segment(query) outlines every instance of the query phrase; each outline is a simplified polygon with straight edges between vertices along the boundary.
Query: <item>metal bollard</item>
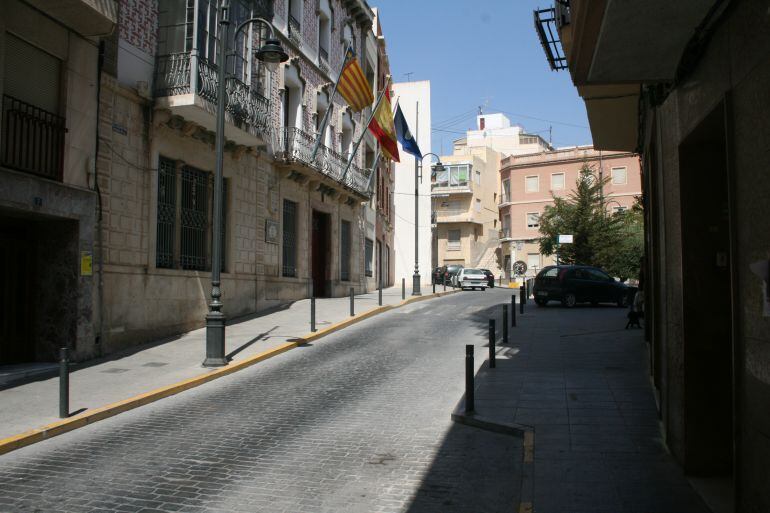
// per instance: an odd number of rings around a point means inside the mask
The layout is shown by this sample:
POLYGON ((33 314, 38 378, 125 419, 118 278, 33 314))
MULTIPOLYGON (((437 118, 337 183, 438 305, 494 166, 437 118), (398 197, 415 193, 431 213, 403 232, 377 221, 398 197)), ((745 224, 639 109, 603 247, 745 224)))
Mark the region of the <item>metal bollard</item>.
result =
POLYGON ((526 301, 524 288, 523 284, 520 288, 520 314, 524 315, 524 306, 526 301))
POLYGON ((435 281, 433 281, 432 286, 432 293, 434 294, 436 293, 435 286, 435 281))
POLYGON ((59 398, 59 418, 69 418, 69 368, 68 349, 65 347, 60 348, 60 365, 59 398))
POLYGON ((354 316, 355 315, 354 304, 354 288, 350 286, 350 316, 354 316))
POLYGON ((499 277, 499 285, 501 288, 502 284, 502 273, 499 277))
POLYGON ((378 297, 378 305, 381 306, 382 306, 382 281, 380 278, 379 282, 378 297))
POLYGON ((502 343, 505 344, 509 342, 508 316, 508 307, 507 303, 502 305, 503 315, 502 324, 503 330, 503 334, 502 343))
POLYGON ((511 306, 512 320, 511 318, 512 323, 512 327, 516 327, 517 323, 516 322, 516 297, 514 293, 511 298, 511 306))
POLYGON ((402 278, 402 300, 405 300, 405 278, 402 278))
POLYGON ((443 290, 445 293, 446 289, 446 281, 444 278, 443 283, 443 290))
POLYGON ((495 331, 495 319, 489 319, 489 339, 488 343, 489 349, 489 368, 496 368, 495 353, 495 340, 496 336, 495 331))
POLYGON ((316 301, 315 297, 310 297, 310 318, 311 332, 316 332, 316 301))
POLYGON ((466 358, 465 356, 466 369, 465 414, 473 413, 475 408, 474 401, 474 345, 466 345, 466 358))

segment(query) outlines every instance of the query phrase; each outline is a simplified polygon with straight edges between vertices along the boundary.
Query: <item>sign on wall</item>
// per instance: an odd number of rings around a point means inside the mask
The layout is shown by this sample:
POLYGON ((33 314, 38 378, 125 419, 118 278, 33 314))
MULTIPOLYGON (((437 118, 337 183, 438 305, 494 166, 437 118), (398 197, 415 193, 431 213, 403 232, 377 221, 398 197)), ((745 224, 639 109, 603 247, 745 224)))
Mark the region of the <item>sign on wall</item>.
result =
POLYGON ((266 219, 265 230, 265 243, 278 244, 279 223, 277 221, 270 219, 266 219))

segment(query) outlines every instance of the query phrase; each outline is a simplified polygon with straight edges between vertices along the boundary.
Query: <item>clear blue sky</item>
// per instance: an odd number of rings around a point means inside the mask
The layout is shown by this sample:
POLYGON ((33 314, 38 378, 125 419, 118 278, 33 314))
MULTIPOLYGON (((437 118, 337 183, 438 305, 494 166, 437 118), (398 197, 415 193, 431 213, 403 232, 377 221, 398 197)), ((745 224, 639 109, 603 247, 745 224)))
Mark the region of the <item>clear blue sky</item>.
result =
POLYGON ((476 115, 480 104, 486 113, 503 112, 515 123, 522 125, 529 132, 538 133, 548 140, 548 127, 553 127, 553 145, 560 146, 592 143, 584 106, 570 80, 568 71, 551 72, 534 28, 532 10, 552 6, 551 0, 394 0, 369 0, 370 6, 379 8, 383 30, 387 44, 394 82, 407 82, 406 73, 412 72, 410 80, 431 80, 432 134, 432 150, 437 153, 445 153, 451 152, 451 141, 462 136, 465 129, 474 128, 476 115))

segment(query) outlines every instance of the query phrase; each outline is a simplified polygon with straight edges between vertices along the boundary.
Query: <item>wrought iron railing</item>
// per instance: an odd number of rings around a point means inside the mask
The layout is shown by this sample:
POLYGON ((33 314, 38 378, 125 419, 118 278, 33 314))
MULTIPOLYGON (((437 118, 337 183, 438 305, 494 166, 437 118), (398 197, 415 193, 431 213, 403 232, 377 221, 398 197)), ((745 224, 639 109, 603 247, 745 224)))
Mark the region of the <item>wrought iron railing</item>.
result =
POLYGON ((280 145, 280 153, 278 157, 288 161, 300 162, 316 170, 363 195, 370 195, 367 189, 369 172, 363 169, 354 163, 350 165, 346 174, 345 170, 348 161, 347 157, 324 145, 320 145, 317 153, 314 159, 311 158, 315 141, 314 136, 296 127, 288 127, 283 129, 280 145))
MULTIPOLYGON (((155 81, 155 97, 173 96, 192 93, 193 89, 200 96, 213 104, 217 104, 218 90, 218 82, 217 67, 202 58, 195 58, 189 53, 179 53, 158 57, 155 81), (195 75, 191 72, 193 64, 197 69, 195 75)), ((261 135, 265 135, 269 132, 270 105, 268 100, 243 82, 233 77, 228 77, 226 85, 226 108, 236 125, 243 128, 244 124, 261 135)))
POLYGON ((2 99, 2 140, 0 146, 0 162, 3 166, 62 182, 64 153, 64 145, 66 129, 64 118, 5 94, 2 99))
POLYGON ((289 16, 288 25, 289 39, 296 45, 300 46, 302 42, 301 29, 300 23, 294 16, 290 14, 289 16))

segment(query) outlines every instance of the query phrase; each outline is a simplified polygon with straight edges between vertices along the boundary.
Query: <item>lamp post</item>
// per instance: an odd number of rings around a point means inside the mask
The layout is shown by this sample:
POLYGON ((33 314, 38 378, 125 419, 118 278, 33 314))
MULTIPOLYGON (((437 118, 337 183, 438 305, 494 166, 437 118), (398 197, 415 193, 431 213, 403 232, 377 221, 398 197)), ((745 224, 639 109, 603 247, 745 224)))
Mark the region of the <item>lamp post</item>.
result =
MULTIPOLYGON (((214 184, 213 238, 212 249, 211 300, 209 304, 209 312, 206 317, 206 355, 203 367, 217 367, 227 365, 225 353, 225 330, 226 318, 222 310, 223 304, 221 300, 221 265, 222 243, 221 237, 223 174, 223 160, 225 136, 224 131, 226 100, 226 63, 230 21, 229 17, 230 5, 229 0, 222 0, 220 6, 220 45, 218 59, 218 84, 216 135, 216 158, 214 184)), ((274 33, 270 22, 262 18, 252 18, 240 24, 235 33, 236 41, 239 32, 248 24, 258 22, 265 23, 270 32, 270 36, 256 53, 256 57, 274 71, 278 63, 288 60, 288 56, 281 47, 280 42, 273 37, 274 33)))
MULTIPOLYGON (((421 279, 419 271, 419 192, 419 182, 418 160, 415 158, 415 193, 414 197, 415 203, 415 265, 413 277, 413 285, 412 296, 421 296, 420 283, 421 279)), ((422 155, 422 158, 419 162, 420 167, 422 161, 426 156, 431 155, 435 156, 438 160, 434 168, 438 172, 444 171, 444 167, 440 160, 440 157, 434 153, 427 153, 422 155)))

